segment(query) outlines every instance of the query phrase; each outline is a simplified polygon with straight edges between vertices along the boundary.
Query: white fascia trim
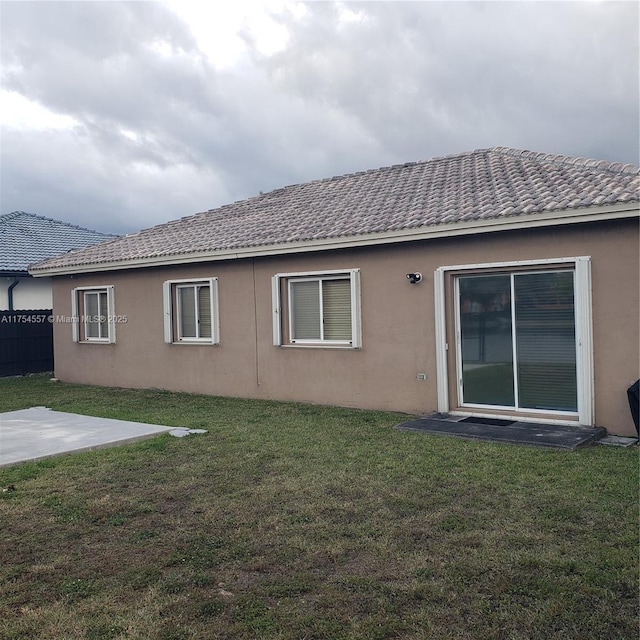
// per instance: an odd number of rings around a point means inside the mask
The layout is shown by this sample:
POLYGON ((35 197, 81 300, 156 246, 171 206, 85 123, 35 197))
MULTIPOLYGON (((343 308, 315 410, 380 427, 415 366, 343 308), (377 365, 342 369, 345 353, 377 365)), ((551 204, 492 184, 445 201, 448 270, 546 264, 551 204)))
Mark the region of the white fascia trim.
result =
POLYGON ((43 269, 29 272, 34 277, 119 270, 137 268, 227 260, 371 246, 445 237, 452 237, 511 230, 530 229, 581 223, 633 218, 640 216, 640 207, 636 202, 630 204, 554 211, 441 225, 345 237, 293 242, 267 246, 242 248, 230 250, 211 251, 117 261, 43 269))

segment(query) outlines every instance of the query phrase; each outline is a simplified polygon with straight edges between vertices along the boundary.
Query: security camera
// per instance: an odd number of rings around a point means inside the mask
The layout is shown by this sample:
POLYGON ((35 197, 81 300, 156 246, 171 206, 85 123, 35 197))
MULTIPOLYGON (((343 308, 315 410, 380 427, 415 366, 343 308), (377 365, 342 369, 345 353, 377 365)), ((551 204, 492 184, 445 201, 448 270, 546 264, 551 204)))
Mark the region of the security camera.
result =
POLYGON ((411 284, 415 284, 420 282, 422 279, 422 274, 418 272, 416 273, 410 273, 406 274, 407 279, 409 280, 411 284))

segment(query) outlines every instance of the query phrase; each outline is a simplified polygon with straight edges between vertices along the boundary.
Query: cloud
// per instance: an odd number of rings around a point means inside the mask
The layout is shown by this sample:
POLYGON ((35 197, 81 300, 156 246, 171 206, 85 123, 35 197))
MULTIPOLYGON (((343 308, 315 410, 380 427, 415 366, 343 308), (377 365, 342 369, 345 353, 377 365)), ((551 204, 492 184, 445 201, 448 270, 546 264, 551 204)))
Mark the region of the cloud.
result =
POLYGON ((106 231, 127 232, 292 183, 391 164, 498 145, 637 163, 638 159, 638 6, 634 3, 393 3, 389 2, 278 4, 260 8, 240 3, 231 11, 212 6, 150 2, 1 2, 2 89, 29 102, 21 118, 8 114, 2 121, 2 212, 24 209, 106 231))
POLYGON ((610 150, 628 158, 637 154, 637 142, 622 128, 638 120, 638 62, 637 6, 629 4, 536 3, 405 3, 400 10, 394 3, 350 3, 346 6, 360 18, 349 22, 341 21, 339 5, 310 4, 310 14, 294 28, 288 48, 264 62, 275 82, 293 94, 340 108, 360 119, 395 156, 410 149, 439 153, 467 149, 471 146, 524 145, 560 153, 571 153, 580 139, 590 138, 593 152, 610 150), (567 132, 571 137, 570 149, 557 147, 565 142, 567 132))

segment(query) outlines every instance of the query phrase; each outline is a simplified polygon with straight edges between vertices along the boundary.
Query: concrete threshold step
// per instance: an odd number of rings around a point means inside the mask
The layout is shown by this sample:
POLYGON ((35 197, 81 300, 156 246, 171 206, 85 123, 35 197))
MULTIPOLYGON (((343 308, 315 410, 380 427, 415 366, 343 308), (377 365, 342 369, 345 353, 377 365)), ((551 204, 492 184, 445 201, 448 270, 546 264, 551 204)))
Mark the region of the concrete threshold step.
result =
POLYGON ((638 438, 626 437, 607 435, 596 442, 597 445, 612 446, 628 448, 639 444, 638 438))
POLYGON ((594 427, 555 425, 525 421, 461 418, 444 414, 434 414, 395 425, 397 429, 460 437, 487 441, 571 450, 590 445, 606 436, 606 429, 594 427))

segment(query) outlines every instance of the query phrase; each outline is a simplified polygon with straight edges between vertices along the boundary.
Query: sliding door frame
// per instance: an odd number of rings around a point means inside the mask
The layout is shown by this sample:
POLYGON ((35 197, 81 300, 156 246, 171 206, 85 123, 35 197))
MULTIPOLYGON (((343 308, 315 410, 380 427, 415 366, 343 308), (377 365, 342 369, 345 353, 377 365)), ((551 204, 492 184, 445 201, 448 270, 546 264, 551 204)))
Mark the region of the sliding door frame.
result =
MULTIPOLYGON (((547 269, 552 270, 554 266, 573 268, 574 274, 577 408, 578 421, 581 425, 594 426, 593 348, 592 325, 591 260, 589 256, 550 259, 440 266, 434 273, 435 319, 437 389, 439 412, 469 414, 471 407, 459 407, 457 398, 451 403, 448 365, 450 348, 457 349, 457 335, 447 335, 449 313, 457 314, 456 284, 452 276, 470 276, 508 270, 530 269, 535 270, 547 269), (452 305, 447 306, 448 297, 452 298, 452 305)), ((569 414, 566 419, 551 417, 540 421, 575 424, 575 414, 569 414)), ((476 409, 487 416, 492 408, 488 405, 476 409)), ((512 409, 514 414, 530 416, 532 412, 512 409)), ((457 328, 459 324, 454 316, 453 325, 457 328)), ((548 415, 554 412, 540 411, 539 413, 548 415)), ((460 387, 456 384, 456 394, 460 387)), ((453 374, 458 375, 457 369, 453 374)))

